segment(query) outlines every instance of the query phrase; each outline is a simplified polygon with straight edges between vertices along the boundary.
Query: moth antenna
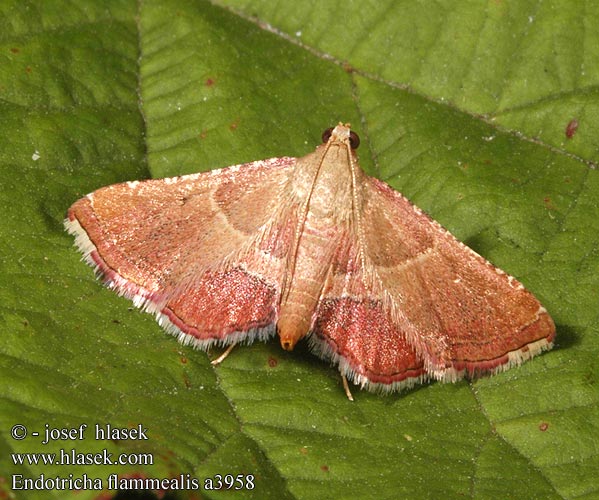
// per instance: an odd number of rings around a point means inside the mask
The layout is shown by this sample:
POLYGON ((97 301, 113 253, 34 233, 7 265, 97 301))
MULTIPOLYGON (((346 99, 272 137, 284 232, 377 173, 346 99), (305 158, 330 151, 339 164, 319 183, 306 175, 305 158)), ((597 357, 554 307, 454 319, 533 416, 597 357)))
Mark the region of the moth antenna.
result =
POLYGON ((292 282, 295 274, 295 269, 302 230, 305 226, 305 224, 309 210, 310 202, 313 194, 317 179, 318 179, 323 161, 330 147, 331 142, 327 142, 324 149, 317 166, 315 175, 313 176, 309 191, 304 202, 303 202, 300 214, 296 226, 292 248, 287 257, 288 266, 289 270, 286 274, 284 279, 284 294, 283 301, 289 296, 290 287, 285 286, 287 282, 292 282))
POLYGON ((360 261, 360 265, 363 277, 366 277, 367 273, 365 250, 365 243, 364 232, 360 210, 359 201, 356 173, 356 168, 360 168, 355 165, 353 160, 350 143, 347 143, 346 147, 348 158, 348 162, 350 166, 352 187, 352 221, 355 219, 356 232, 358 236, 358 257, 360 261))

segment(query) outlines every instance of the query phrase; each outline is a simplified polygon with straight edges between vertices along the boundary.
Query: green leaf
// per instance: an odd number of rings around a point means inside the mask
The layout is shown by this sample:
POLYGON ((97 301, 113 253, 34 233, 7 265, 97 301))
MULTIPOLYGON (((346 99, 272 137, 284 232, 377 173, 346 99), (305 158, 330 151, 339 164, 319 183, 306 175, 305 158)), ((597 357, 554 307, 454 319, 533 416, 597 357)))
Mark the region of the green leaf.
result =
POLYGON ((599 426, 599 201, 598 150, 599 13, 592 2, 429 2, 296 2, 145 0, 23 2, 7 0, 0 4, 0 206, 2 217, 0 244, 0 497, 97 499, 100 491, 10 491, 26 478, 98 478, 106 489, 109 476, 198 479, 201 490, 168 491, 176 498, 595 498, 599 495, 597 433, 599 426), (125 299, 102 287, 79 257, 61 223, 68 206, 87 192, 120 181, 189 173, 274 156, 303 156, 318 144, 322 130, 340 121, 351 122, 362 138, 361 167, 401 191, 479 253, 518 278, 542 301, 557 323, 556 349, 517 368, 491 378, 446 385, 435 383, 399 394, 383 396, 354 390, 355 403, 346 401, 337 370, 311 355, 304 344, 287 354, 274 342, 235 349, 223 365, 213 369, 206 354, 181 345, 125 299), (138 464, 15 464, 15 453, 59 453, 64 452, 128 454, 138 464), (254 490, 205 490, 204 481, 218 474, 253 475, 254 490), (95 440, 94 425, 146 429, 148 440, 95 440), (46 428, 79 430, 86 423, 83 439, 42 442, 46 428), (18 424, 27 427, 26 439, 13 439, 10 428, 18 424), (574 118, 579 127, 570 139, 564 130, 574 118))

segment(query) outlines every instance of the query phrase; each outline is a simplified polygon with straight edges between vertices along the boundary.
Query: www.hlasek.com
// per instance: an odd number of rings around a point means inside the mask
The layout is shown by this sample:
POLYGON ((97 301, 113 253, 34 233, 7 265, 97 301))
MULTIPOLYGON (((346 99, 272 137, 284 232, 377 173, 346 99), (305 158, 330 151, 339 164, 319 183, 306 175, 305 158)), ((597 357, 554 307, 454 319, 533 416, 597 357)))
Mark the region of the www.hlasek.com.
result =
MULTIPOLYGON (((11 485, 13 490, 198 490, 202 488, 206 490, 253 490, 255 487, 253 474, 217 474, 202 481, 190 474, 180 474, 176 477, 162 478, 144 477, 137 473, 123 477, 114 473, 101 477, 92 477, 87 474, 78 475, 65 471, 65 474, 48 474, 42 473, 34 477, 16 473, 11 476, 11 485)), ((154 457, 152 453, 123 453, 116 455, 103 448, 100 452, 82 452, 72 449, 61 449, 56 453, 31 452, 11 453, 13 465, 25 467, 28 472, 33 468, 47 466, 124 465, 135 466, 154 465, 154 457)), ((40 432, 30 431, 24 425, 16 424, 11 428, 11 437, 20 442, 29 436, 29 440, 46 445, 51 442, 66 441, 81 441, 86 439, 88 432, 95 441, 120 440, 148 440, 147 431, 141 424, 133 428, 122 428, 114 427, 109 424, 101 425, 97 424, 89 429, 87 424, 69 428, 56 428, 46 424, 41 440, 32 439, 40 436, 40 432)))

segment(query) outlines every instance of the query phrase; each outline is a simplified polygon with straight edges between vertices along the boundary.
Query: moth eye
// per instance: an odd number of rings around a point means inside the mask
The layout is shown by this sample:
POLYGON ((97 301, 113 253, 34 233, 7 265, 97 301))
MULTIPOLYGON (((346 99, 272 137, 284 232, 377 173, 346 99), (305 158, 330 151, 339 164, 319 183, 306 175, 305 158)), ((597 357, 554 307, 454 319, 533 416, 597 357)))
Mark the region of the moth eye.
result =
POLYGON ((327 143, 331 136, 332 135, 333 127, 330 127, 323 132, 322 137, 322 141, 323 143, 327 143))
POLYGON ((354 149, 354 150, 358 148, 360 144, 360 140, 359 135, 352 131, 350 131, 350 135, 349 140, 351 148, 354 149))

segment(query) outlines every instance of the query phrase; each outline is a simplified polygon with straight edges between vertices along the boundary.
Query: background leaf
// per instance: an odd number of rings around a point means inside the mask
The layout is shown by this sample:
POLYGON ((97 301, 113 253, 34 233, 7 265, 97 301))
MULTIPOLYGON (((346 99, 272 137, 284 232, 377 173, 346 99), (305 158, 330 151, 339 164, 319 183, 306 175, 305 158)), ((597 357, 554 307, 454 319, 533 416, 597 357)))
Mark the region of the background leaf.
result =
POLYGON ((0 144, 1 212, 0 491, 10 498, 99 498, 100 491, 10 491, 15 478, 90 477, 106 482, 109 474, 163 478, 186 474, 201 481, 217 474, 254 474, 255 490, 177 492, 180 498, 598 498, 599 199, 598 152, 599 11, 592 2, 358 1, 293 2, 149 0, 0 2, 0 144), (188 173, 274 156, 307 154, 318 142, 323 129, 340 121, 351 122, 362 137, 361 166, 400 190, 478 252, 523 281, 541 300, 558 324, 556 349, 519 368, 473 383, 431 384, 398 395, 382 396, 356 391, 354 405, 345 400, 337 371, 313 357, 302 344, 292 353, 283 352, 275 342, 235 350, 223 365, 213 370, 206 354, 181 346, 149 317, 98 284, 61 227, 67 207, 85 193, 119 181, 188 173), (155 465, 14 465, 13 452, 60 452, 60 448, 81 453, 152 453, 155 465), (96 441, 93 435, 94 424, 147 428, 148 441, 96 441), (41 443, 46 424, 52 428, 88 427, 82 440, 41 443), (24 424, 30 433, 24 441, 10 438, 13 425, 24 424), (570 139, 565 129, 574 118, 579 127, 570 139))

